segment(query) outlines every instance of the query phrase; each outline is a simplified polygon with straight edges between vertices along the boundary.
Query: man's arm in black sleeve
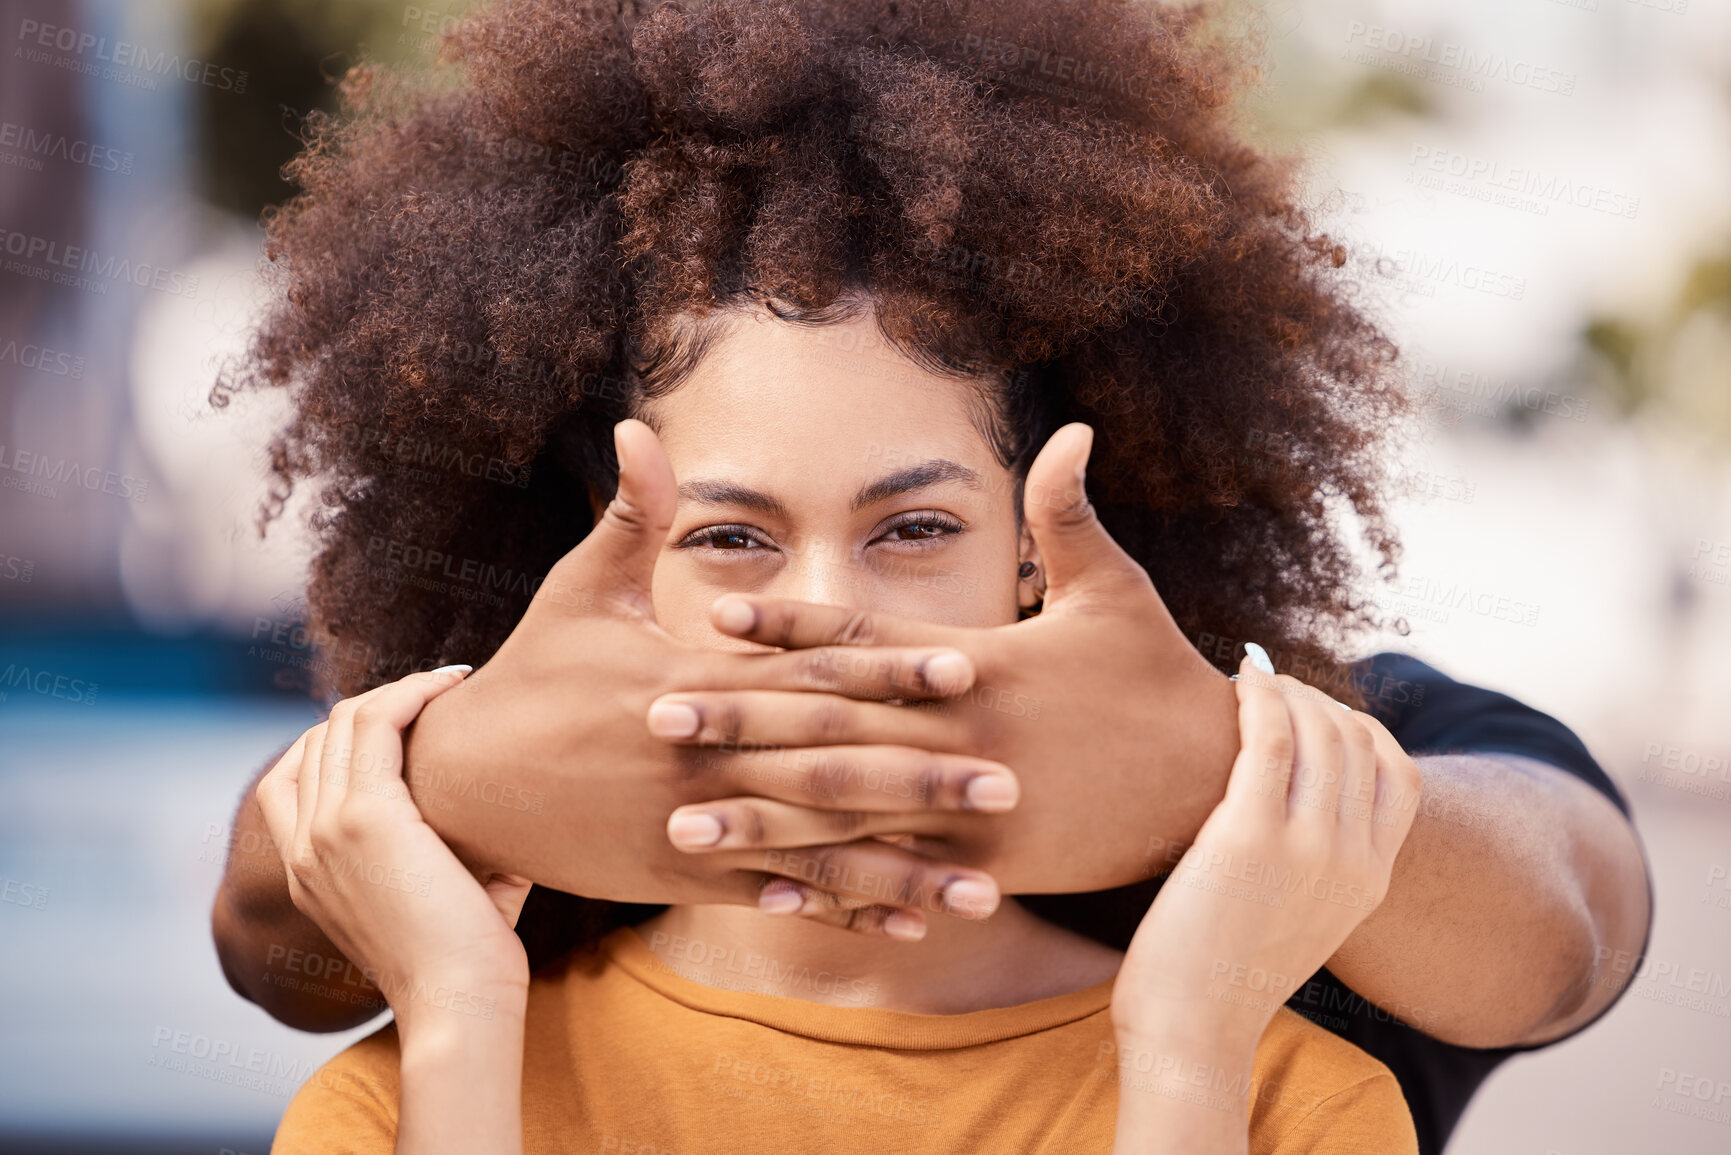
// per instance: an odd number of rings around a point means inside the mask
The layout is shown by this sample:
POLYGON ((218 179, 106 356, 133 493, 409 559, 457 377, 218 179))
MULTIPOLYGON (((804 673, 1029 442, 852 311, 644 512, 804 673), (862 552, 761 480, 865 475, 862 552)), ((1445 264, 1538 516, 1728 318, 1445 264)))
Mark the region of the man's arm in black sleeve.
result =
POLYGON ((1418 763, 1426 778, 1417 821, 1396 863, 1388 897, 1330 961, 1329 969, 1353 990, 1442 1041, 1480 1049, 1552 1042, 1593 1020, 1615 1000, 1631 974, 1650 925, 1651 897, 1644 858, 1621 796, 1578 738, 1560 722, 1507 696, 1454 681, 1414 658, 1380 654, 1359 667, 1360 686, 1373 709, 1418 763))

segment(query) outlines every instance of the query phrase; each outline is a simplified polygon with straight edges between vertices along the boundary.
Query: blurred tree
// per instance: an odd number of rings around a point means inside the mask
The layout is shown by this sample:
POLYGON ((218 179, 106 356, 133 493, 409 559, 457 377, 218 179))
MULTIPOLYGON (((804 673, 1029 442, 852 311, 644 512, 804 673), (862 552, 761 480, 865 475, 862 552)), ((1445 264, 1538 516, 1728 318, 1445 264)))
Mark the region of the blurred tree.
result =
POLYGON ((1655 416, 1722 444, 1731 444, 1731 241, 1720 251, 1697 257, 1667 303, 1646 318, 1608 314, 1591 317, 1579 334, 1589 369, 1588 376, 1623 416, 1655 416))
POLYGON ((300 128, 310 110, 335 108, 335 83, 350 65, 364 57, 397 63, 434 60, 442 29, 472 6, 472 0, 439 0, 414 6, 396 0, 192 0, 192 34, 200 56, 249 73, 244 93, 199 87, 196 115, 200 190, 209 201, 254 220, 267 205, 279 203, 294 192, 279 172, 300 146, 300 128))

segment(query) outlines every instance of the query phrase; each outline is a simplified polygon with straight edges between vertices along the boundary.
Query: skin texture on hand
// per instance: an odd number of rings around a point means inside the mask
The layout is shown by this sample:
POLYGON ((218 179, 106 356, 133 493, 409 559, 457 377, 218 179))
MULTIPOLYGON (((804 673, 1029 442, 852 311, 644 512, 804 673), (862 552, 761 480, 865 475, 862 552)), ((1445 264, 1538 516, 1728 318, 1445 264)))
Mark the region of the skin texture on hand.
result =
POLYGON ((1242 743, 1225 793, 1142 921, 1126 954, 1113 994, 1112 1016, 1120 1052, 1153 1051, 1230 1075, 1235 1093, 1185 1095, 1185 1081, 1157 1073, 1121 1084, 1114 1152, 1234 1155, 1247 1147, 1249 1074, 1258 1041, 1288 994, 1320 966, 1383 899, 1396 855, 1416 815, 1421 775, 1383 727, 1363 714, 1339 712, 1331 700, 1294 680, 1264 675, 1246 657, 1237 685, 1242 743))

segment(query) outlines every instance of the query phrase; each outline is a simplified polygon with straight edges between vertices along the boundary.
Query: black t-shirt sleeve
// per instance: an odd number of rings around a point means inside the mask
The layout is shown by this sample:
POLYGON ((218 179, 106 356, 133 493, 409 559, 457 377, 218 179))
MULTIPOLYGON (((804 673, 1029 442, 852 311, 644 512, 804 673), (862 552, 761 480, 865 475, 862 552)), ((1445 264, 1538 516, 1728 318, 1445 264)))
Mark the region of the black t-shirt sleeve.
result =
POLYGON ((1578 737, 1558 720, 1507 695, 1455 681, 1424 662, 1406 655, 1382 653, 1355 665, 1353 675, 1373 714, 1381 720, 1409 754, 1506 753, 1525 756, 1564 770, 1601 792, 1627 817, 1629 813, 1627 802, 1578 737))
MULTIPOLYGON (((1627 817, 1629 805, 1577 736, 1558 720, 1501 693, 1457 682, 1425 663, 1409 656, 1383 653, 1356 664, 1352 673, 1370 712, 1380 719, 1409 754, 1502 753, 1525 756, 1568 772, 1600 791, 1627 817)), ((1473 1094, 1492 1070, 1512 1054, 1538 1048, 1527 1046, 1487 1049, 1461 1047, 1440 1041, 1403 1023, 1349 989, 1325 969, 1293 995, 1287 1006, 1359 1046, 1389 1067, 1403 1087, 1418 1133, 1421 1155, 1439 1155, 1473 1094)))

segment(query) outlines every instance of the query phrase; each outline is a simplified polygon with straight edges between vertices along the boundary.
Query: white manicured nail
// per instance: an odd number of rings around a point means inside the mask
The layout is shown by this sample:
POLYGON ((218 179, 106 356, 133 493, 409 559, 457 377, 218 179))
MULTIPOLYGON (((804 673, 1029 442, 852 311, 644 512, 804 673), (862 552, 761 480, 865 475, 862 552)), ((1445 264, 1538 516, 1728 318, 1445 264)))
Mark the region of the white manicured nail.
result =
POLYGON ((1274 675, 1276 671, 1273 664, 1266 651, 1259 644, 1252 642, 1245 642, 1245 650, 1254 668, 1268 675, 1274 675))

